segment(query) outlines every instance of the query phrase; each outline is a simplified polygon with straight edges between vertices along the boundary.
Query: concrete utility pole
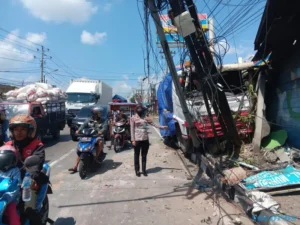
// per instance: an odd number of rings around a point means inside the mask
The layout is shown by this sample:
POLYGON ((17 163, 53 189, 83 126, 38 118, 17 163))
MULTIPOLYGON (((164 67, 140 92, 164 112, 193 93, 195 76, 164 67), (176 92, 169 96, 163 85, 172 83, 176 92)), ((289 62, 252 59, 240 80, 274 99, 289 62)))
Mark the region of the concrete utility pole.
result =
POLYGON ((44 70, 44 46, 42 46, 42 50, 40 51, 42 51, 41 56, 41 69, 40 82, 43 83, 44 81, 44 74, 43 76, 44 70))
POLYGON ((162 27, 158 13, 159 10, 157 8, 154 2, 154 0, 145 0, 145 4, 149 3, 148 4, 150 11, 156 27, 157 32, 159 36, 162 48, 165 55, 168 66, 169 67, 173 82, 174 82, 175 89, 181 105, 183 113, 188 124, 190 134, 192 138, 194 148, 200 148, 200 144, 201 144, 197 136, 196 130, 194 125, 184 97, 181 89, 175 65, 173 61, 170 49, 164 33, 163 27, 162 27))

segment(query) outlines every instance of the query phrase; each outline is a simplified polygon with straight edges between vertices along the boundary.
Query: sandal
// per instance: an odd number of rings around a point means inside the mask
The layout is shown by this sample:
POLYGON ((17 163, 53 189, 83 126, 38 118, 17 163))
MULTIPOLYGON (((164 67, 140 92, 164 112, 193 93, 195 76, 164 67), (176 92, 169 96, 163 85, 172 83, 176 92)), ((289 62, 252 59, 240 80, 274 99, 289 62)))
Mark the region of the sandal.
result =
POLYGON ((75 173, 77 172, 77 169, 75 168, 69 168, 68 171, 75 173))

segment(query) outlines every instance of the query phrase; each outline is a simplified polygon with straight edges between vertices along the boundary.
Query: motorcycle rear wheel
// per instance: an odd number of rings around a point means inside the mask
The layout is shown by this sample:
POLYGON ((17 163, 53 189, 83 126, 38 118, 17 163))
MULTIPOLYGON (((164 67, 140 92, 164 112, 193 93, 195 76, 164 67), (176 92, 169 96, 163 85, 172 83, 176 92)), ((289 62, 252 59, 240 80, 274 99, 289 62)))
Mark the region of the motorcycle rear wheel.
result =
POLYGON ((114 149, 115 153, 116 153, 120 152, 121 148, 121 139, 120 138, 116 138, 114 141, 114 149))
POLYGON ((80 160, 79 165, 79 175, 81 179, 85 179, 87 176, 87 168, 88 170, 87 162, 84 160, 80 160))

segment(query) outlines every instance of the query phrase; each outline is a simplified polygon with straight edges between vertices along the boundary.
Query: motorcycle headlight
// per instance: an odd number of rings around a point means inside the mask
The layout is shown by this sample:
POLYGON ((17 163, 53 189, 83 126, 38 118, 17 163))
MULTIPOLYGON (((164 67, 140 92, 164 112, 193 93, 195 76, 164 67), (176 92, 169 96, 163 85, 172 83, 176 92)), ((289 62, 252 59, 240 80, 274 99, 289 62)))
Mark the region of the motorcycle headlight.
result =
POLYGON ((89 151, 91 149, 91 145, 87 146, 84 150, 83 148, 83 151, 89 151))

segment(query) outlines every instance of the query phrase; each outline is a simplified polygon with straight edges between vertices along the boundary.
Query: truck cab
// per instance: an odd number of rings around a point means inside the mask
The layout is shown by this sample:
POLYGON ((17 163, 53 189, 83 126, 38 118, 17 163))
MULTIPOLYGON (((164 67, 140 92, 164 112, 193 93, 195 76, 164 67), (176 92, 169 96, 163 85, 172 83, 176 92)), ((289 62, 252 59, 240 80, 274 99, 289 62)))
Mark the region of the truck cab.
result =
POLYGON ((81 108, 87 106, 91 106, 95 104, 107 104, 111 101, 112 97, 112 88, 103 82, 99 80, 90 80, 81 78, 79 79, 72 79, 70 85, 66 91, 67 97, 66 107, 67 119, 67 123, 70 128, 73 120, 79 112, 81 108))
POLYGON ((89 106, 91 106, 97 103, 97 102, 100 97, 99 95, 90 93, 67 93, 67 99, 66 108, 67 122, 68 126, 70 126, 72 122, 72 121, 78 114, 82 107, 89 106))

